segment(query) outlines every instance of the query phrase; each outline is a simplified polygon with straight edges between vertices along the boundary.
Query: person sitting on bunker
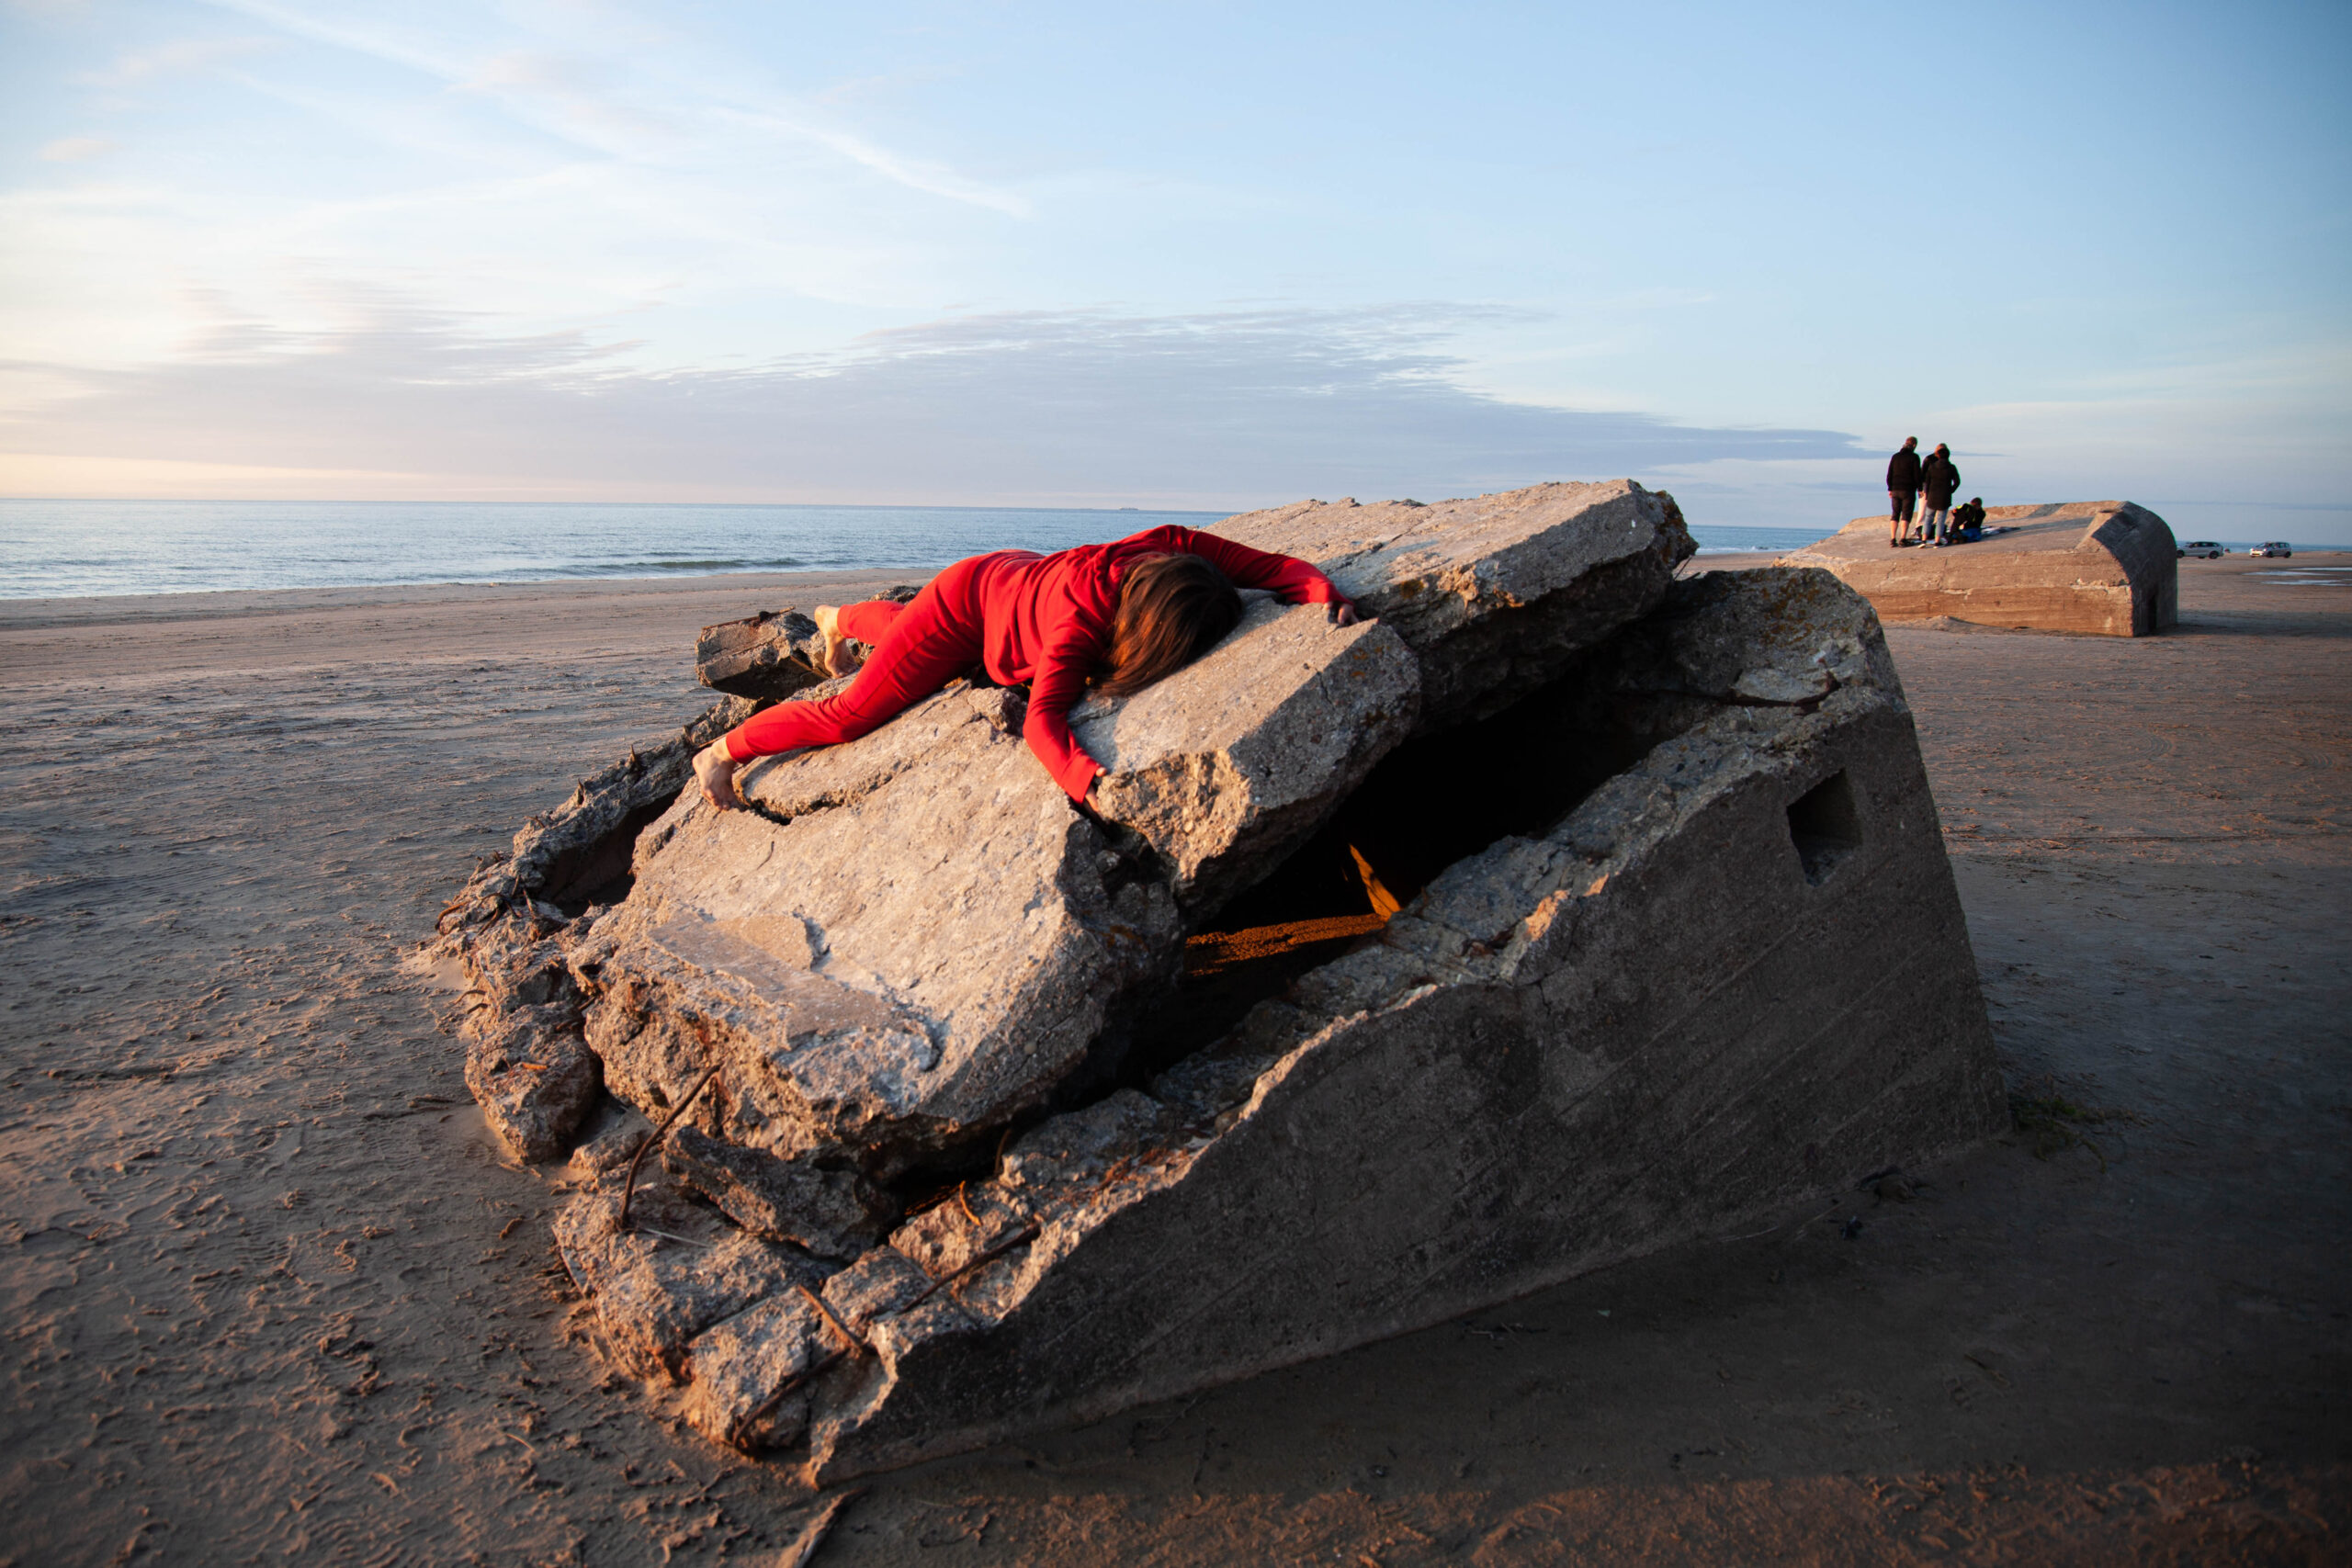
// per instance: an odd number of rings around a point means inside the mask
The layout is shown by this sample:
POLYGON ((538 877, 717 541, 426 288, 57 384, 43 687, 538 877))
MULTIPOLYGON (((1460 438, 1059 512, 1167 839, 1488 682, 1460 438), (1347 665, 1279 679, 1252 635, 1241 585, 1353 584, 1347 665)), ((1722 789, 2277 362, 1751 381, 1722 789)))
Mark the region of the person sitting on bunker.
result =
POLYGON ((1283 604, 1324 604, 1333 623, 1345 626, 1359 618, 1353 605, 1318 569, 1295 558, 1259 551, 1208 533, 1165 525, 1116 541, 1048 554, 1010 549, 963 559, 944 570, 908 604, 879 601, 816 609, 831 670, 843 673, 840 644, 847 638, 871 645, 872 653, 849 688, 819 701, 785 701, 756 715, 695 755, 695 771, 705 797, 722 810, 744 806, 733 782, 737 767, 760 756, 856 739, 977 668, 1000 686, 1030 686, 1023 738, 1058 785, 1080 804, 1104 770, 1075 741, 1067 715, 1089 693, 1115 697, 1139 691, 1205 653, 1232 630, 1244 614, 1238 588, 1271 590, 1283 604))

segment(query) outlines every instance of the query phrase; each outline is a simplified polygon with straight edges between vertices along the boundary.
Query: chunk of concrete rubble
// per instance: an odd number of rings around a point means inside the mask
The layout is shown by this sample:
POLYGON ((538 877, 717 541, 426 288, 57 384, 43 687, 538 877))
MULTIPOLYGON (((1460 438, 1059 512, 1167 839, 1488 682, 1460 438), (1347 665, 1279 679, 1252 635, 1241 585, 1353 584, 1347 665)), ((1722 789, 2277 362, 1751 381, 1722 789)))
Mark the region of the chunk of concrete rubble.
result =
MULTIPOLYGON (((828 680, 821 633, 811 615, 789 607, 783 611, 761 611, 752 616, 702 627, 695 644, 696 675, 702 685, 741 697, 777 701, 788 699, 828 680)), ((876 600, 909 603, 920 592, 919 585, 897 585, 871 596, 876 600)), ((849 646, 854 657, 862 657, 866 646, 852 641, 849 646)))
POLYGON ((903 1253, 891 1247, 876 1247, 825 1282, 820 1295, 827 1308, 852 1334, 861 1334, 878 1318, 906 1310, 935 1292, 936 1280, 903 1253))
POLYGON ((1362 611, 1396 631, 1419 659, 1425 728, 1473 721, 1555 675, 1571 657, 1651 607, 1695 547, 1673 498, 1626 479, 1597 483, 1556 483, 1428 504, 1408 501, 1374 503, 1306 502, 1227 518, 1213 531, 1255 547, 1309 559, 1325 571, 1362 611))
POLYGON ((808 1411, 807 1393, 792 1396, 811 1372, 856 1347, 825 1321, 813 1298, 793 1289, 774 1294, 702 1331, 689 1345, 685 1371, 691 1386, 683 1410, 688 1422, 711 1439, 753 1452, 797 1443, 805 1436, 808 1411))
MULTIPOLYGON (((1898 1161, 1912 1169, 1999 1126, 2004 1104, 1966 934, 1907 712, 1873 615, 1825 573, 1770 570, 1702 577, 1532 699, 1545 722, 1611 725, 1641 753, 1537 834, 1509 834, 1439 874, 1365 946, 1304 976, 1170 1074, 1031 1129, 990 1176, 911 1220, 841 1279, 887 1278, 915 1308, 880 1311, 854 1329, 872 1353, 844 1363, 811 1401, 799 1461, 818 1483, 968 1449, 1044 1424, 1082 1420, 1424 1325, 1676 1243, 1765 1223, 1800 1199, 1898 1161)), ((1514 708, 1486 723, 1530 723, 1514 708)))
POLYGON ((655 1184, 636 1191, 628 1232, 618 1228, 619 1187, 614 1184, 575 1196, 559 1215, 554 1230, 560 1256, 574 1281, 594 1298, 606 1343, 616 1360, 637 1376, 673 1382, 686 1377, 692 1341, 712 1325, 780 1292, 820 1282, 827 1271, 802 1251, 747 1235, 655 1184))
POLYGON ((529 1007, 498 1015, 495 1023, 469 1043, 464 1073, 469 1089, 483 1110, 490 1127, 518 1159, 533 1163, 561 1159, 571 1152, 575 1132, 600 1100, 601 1066, 579 1032, 577 1006, 529 1007))
POLYGON ((577 1145, 572 1149, 567 1170, 571 1177, 593 1185, 626 1169, 653 1129, 649 1122, 635 1111, 606 1099, 599 1108, 602 1112, 584 1125, 577 1145))
POLYGON ((732 694, 775 700, 786 699, 827 679, 821 634, 814 619, 795 608, 780 612, 762 611, 752 616, 702 627, 695 648, 697 679, 704 686, 732 694))
POLYGON ((770 1239, 789 1241, 820 1255, 853 1259, 876 1241, 898 1218, 898 1204, 854 1168, 823 1169, 808 1160, 784 1160, 770 1153, 711 1137, 692 1125, 678 1128, 662 1147, 664 1164, 680 1185, 707 1199, 743 1229, 770 1239))
POLYGON ((460 1034, 467 1043, 466 1079, 491 1128, 515 1158, 533 1163, 561 1159, 601 1097, 601 1066, 582 1039, 581 998, 569 972, 562 942, 540 934, 546 927, 535 907, 522 919, 503 920, 473 931, 474 984, 467 993, 468 1009, 460 1034))
POLYGON ((578 1023, 577 992, 570 973, 562 923, 542 919, 536 905, 524 905, 524 919, 495 922, 474 933, 467 954, 475 961, 471 970, 472 984, 466 993, 469 1015, 490 1020, 525 1010, 549 1006, 571 1008, 566 1022, 578 1023))
POLYGON ((2124 637, 2152 636, 2177 623, 2177 551, 2173 535, 2162 517, 2129 501, 1989 507, 1986 525, 2007 532, 1952 547, 1889 549, 1885 517, 1856 518, 1833 536, 1784 558, 1785 564, 1827 569, 1871 602, 1882 618, 1899 621, 1938 618, 2002 627, 2124 637))

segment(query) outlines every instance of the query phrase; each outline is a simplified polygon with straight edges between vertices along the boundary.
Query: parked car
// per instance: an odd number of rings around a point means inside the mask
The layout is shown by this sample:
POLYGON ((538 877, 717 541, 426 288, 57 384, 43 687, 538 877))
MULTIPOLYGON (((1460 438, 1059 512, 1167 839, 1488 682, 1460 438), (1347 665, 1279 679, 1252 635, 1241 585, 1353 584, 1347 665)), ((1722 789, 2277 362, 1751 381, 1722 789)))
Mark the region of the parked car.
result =
POLYGON ((2224 547, 2213 541, 2189 541, 2177 546, 2177 558, 2194 556, 2211 559, 2220 558, 2227 553, 2224 547))
POLYGON ((2267 541, 2250 548, 2247 554, 2252 557, 2291 558, 2293 553, 2290 543, 2285 541, 2267 541))

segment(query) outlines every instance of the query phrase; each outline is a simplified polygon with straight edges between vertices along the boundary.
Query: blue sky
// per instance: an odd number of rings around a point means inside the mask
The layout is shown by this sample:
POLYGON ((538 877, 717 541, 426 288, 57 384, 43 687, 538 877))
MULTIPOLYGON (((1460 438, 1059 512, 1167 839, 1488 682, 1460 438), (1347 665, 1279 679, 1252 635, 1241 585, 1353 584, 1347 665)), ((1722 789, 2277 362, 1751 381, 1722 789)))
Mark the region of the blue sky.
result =
POLYGON ((1243 506, 1310 495, 1430 496, 1627 472, 1674 490, 1696 522, 1827 523, 1873 509, 1884 455, 1905 434, 1952 444, 1972 491, 1996 502, 2130 496, 2192 532, 2352 541, 2346 156, 2352 8, 2335 6, 1726 6, 363 5, 0 0, 0 493, 1243 506))

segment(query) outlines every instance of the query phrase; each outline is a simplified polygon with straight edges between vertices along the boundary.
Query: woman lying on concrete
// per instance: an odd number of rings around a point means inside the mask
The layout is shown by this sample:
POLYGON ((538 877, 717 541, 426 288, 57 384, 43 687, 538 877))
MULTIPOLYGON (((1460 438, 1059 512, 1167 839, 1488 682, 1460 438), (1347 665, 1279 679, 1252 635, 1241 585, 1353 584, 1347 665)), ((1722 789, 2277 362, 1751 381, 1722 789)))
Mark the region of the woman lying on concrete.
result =
POLYGON ((855 739, 978 667, 1000 685, 1030 685, 1024 739, 1057 784, 1080 802, 1103 771, 1072 737, 1067 714, 1087 693, 1120 696, 1148 686, 1215 647, 1242 617, 1238 588, 1271 589, 1283 604, 1323 603, 1340 626, 1358 619, 1351 603, 1312 564, 1182 527, 1166 525, 1112 543, 1041 555, 1014 549, 970 558, 946 568, 908 604, 882 602, 816 608, 831 669, 843 673, 840 645, 847 638, 872 645, 872 653, 851 687, 824 700, 784 702, 757 715, 696 755, 695 769, 705 797, 722 809, 743 805, 732 780, 737 767, 759 756, 855 739))

